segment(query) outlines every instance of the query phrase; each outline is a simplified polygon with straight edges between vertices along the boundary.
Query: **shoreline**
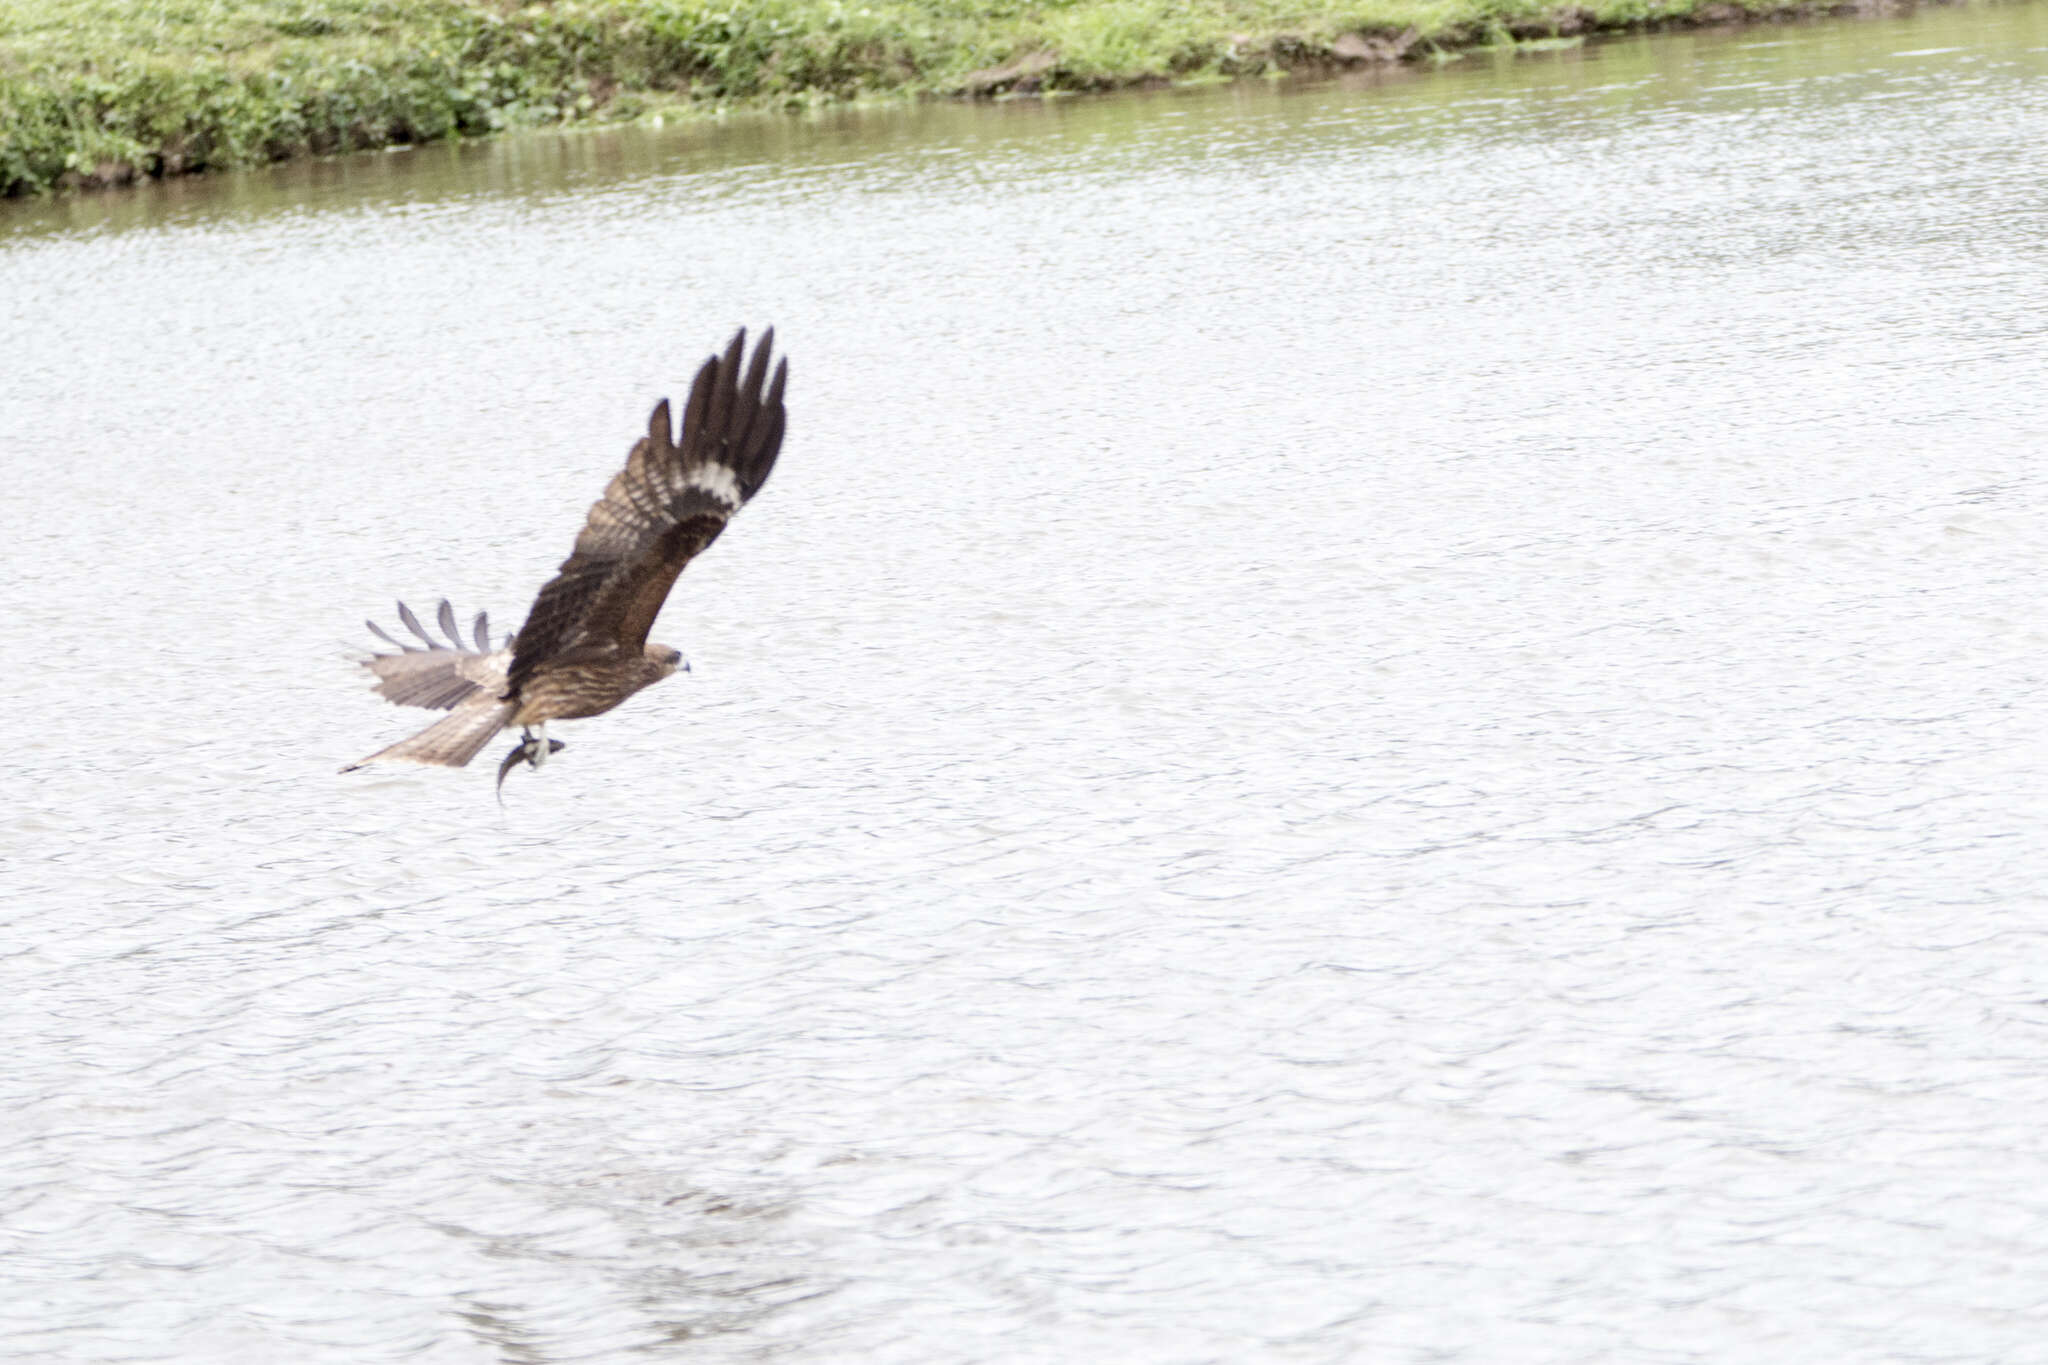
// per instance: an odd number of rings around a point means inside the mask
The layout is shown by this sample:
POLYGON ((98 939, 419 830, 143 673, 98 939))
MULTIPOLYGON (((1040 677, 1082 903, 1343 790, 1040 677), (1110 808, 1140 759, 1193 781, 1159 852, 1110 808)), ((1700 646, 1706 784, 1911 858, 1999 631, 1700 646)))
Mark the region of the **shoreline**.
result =
POLYGON ((1549 6, 1506 0, 1373 0, 1341 10, 1277 9, 1242 0, 1205 6, 1149 0, 1076 0, 1065 9, 1020 12, 998 19, 934 8, 934 0, 899 0, 850 13, 839 0, 767 0, 744 14, 687 9, 676 0, 567 0, 514 6, 493 0, 310 0, 279 16, 276 6, 167 4, 140 20, 119 0, 26 0, 0 26, 0 197, 119 186, 148 179, 559 125, 599 125, 754 108, 811 109, 855 102, 1029 98, 1253 78, 1316 77, 1377 65, 1440 63, 1477 50, 1551 47, 1595 36, 1904 13, 1915 0, 1608 0, 1549 6))

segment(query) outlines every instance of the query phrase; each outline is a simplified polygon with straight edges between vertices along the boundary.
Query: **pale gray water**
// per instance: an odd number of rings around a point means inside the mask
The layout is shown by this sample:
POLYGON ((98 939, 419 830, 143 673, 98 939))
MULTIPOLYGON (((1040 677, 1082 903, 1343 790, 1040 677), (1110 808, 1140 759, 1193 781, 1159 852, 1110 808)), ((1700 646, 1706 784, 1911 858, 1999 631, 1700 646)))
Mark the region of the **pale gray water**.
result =
POLYGON ((2048 486, 2048 6, 1631 42, 1291 95, 1258 86, 1134 99, 522 139, 0 210, 0 456, 7 518, 0 982, 0 1357, 39 1361, 559 1362, 621 1360, 2048 1361, 2048 693, 2040 566, 2048 486), (335 774, 425 718, 378 703, 346 655, 395 594, 518 619, 645 416, 735 324, 775 322, 793 363, 791 437, 770 487, 680 585, 660 629, 697 670, 563 735, 571 747, 492 804, 489 771, 335 774))

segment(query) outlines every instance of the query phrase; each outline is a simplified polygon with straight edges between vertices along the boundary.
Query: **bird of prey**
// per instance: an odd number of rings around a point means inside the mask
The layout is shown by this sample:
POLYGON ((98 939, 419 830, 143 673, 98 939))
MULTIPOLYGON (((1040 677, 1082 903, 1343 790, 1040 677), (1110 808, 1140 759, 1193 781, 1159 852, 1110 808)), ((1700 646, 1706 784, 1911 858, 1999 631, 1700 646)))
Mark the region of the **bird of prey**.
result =
POLYGON ((707 357, 695 376, 677 436, 666 398, 652 409, 648 430, 590 511, 572 552, 537 596, 522 627, 493 650, 487 616, 480 612, 465 644, 448 601, 441 602, 437 618, 447 642, 429 635, 402 602, 400 620, 423 644, 405 644, 368 622, 370 631, 400 652, 372 654, 362 662, 376 676, 375 691, 395 703, 452 712, 423 731, 343 769, 392 760, 453 767, 465 766, 501 729, 518 724, 524 735, 499 766, 499 785, 521 759, 536 769, 564 745, 546 735, 548 721, 599 715, 686 666, 679 651, 646 638, 684 565, 714 542, 733 514, 759 491, 774 466, 784 434, 786 359, 768 373, 774 331, 765 332, 748 362, 742 328, 721 355, 707 357))

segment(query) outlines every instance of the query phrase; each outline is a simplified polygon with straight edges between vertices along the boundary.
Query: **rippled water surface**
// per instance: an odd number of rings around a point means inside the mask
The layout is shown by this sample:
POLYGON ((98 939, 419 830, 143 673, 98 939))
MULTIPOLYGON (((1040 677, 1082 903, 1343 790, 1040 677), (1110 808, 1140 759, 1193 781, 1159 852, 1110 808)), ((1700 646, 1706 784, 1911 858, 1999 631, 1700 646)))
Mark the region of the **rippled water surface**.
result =
POLYGON ((37 1361, 569 1362, 613 1360, 2048 1361, 2048 695, 2041 567, 2048 436, 2048 6, 1621 42, 1332 85, 694 125, 424 150, 0 210, 0 448, 7 739, 0 824, 0 1357, 37 1361), (349 658, 395 595, 518 619, 657 398, 738 323, 775 323, 792 362, 791 435, 769 488, 681 583, 658 630, 696 669, 563 734, 569 749, 492 803, 489 770, 336 773, 424 719, 378 702, 349 658))

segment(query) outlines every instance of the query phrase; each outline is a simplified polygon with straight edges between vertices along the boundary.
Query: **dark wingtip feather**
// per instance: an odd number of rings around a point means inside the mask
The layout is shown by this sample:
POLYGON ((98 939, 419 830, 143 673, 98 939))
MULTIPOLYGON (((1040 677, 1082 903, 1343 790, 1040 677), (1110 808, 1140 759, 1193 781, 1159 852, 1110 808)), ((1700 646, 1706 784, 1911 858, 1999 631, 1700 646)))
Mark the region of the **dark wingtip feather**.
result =
POLYGON ((402 623, 430 649, 436 648, 436 642, 427 634, 414 614, 401 600, 396 606, 402 623))
POLYGON ((650 415, 648 429, 648 438, 655 451, 660 452, 673 448, 673 427, 668 399, 664 397, 655 406, 650 415))
MULTIPOLYGON (((466 653, 470 651, 450 600, 442 599, 437 610, 437 623, 449 642, 445 644, 428 633, 416 615, 401 601, 397 607, 401 621, 425 645, 411 643, 394 637, 373 620, 365 620, 366 629, 380 641, 403 652, 451 651, 466 653)), ((490 654, 492 650, 487 612, 479 611, 475 618, 470 631, 477 653, 490 654)))
POLYGON ((757 430, 757 423, 762 410, 762 385, 766 374, 772 347, 773 331, 772 326, 764 334, 754 351, 745 376, 739 387, 740 409, 739 419, 746 429, 732 433, 732 441, 743 453, 752 442, 757 430))
POLYGON ((373 621, 366 619, 365 624, 369 631, 385 643, 406 652, 419 652, 417 647, 403 644, 390 636, 373 621))
POLYGON ((714 369, 709 408, 705 415, 705 427, 714 440, 724 438, 737 406, 739 365, 745 340, 745 329, 741 328, 735 334, 722 357, 713 357, 708 363, 714 369))
POLYGON ((782 398, 787 379, 787 360, 778 361, 766 395, 760 401, 761 416, 750 436, 747 449, 741 452, 742 466, 740 472, 744 497, 750 500, 764 485, 774 466, 785 431, 786 415, 782 398))
POLYGON ((681 436, 686 448, 694 446, 706 424, 716 366, 716 357, 709 357, 699 368, 693 379, 689 396, 685 404, 681 436))

